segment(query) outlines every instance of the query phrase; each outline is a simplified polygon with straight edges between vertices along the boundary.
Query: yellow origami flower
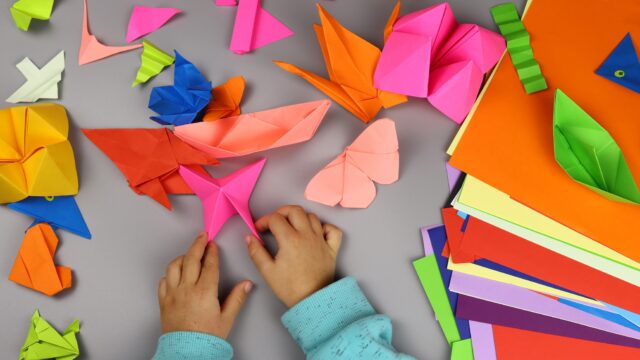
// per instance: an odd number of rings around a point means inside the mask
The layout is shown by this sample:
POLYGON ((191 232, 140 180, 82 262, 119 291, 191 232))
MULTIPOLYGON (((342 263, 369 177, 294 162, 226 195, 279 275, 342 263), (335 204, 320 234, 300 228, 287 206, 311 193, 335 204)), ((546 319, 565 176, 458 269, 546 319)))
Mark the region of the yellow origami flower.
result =
POLYGON ((57 104, 40 104, 29 106, 20 106, 0 110, 0 203, 8 203, 18 201, 29 196, 50 196, 73 195, 78 193, 78 181, 73 150, 67 138, 69 126, 65 108, 57 104))

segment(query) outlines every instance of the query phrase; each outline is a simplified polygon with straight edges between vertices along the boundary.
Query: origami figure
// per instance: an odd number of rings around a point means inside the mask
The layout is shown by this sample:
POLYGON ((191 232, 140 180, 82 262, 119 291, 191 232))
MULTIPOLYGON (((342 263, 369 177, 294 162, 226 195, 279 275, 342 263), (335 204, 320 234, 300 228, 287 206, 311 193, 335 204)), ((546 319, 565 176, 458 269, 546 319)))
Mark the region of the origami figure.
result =
POLYGON ((73 196, 59 196, 55 197, 30 197, 15 203, 7 204, 8 208, 34 218, 34 222, 31 226, 41 223, 48 223, 54 229, 61 228, 68 231, 85 238, 91 239, 91 234, 76 202, 73 196))
POLYGON ((26 79, 27 81, 5 101, 12 103, 25 102, 35 102, 41 99, 58 99, 58 84, 62 79, 62 75, 65 65, 64 51, 60 51, 57 55, 52 58, 49 62, 40 69, 27 57, 17 64, 16 66, 26 79))
POLYGON ((203 121, 213 121, 224 118, 240 115, 241 111, 240 107, 240 103, 242 99, 245 87, 245 80, 241 75, 230 79, 225 83, 212 89, 212 99, 211 101, 205 110, 205 114, 203 117, 203 121))
POLYGON ((28 229, 26 233, 14 264, 9 276, 9 280, 47 295, 52 296, 72 286, 72 276, 71 269, 67 267, 55 265, 53 261, 53 257, 58 244, 58 239, 51 226, 45 223, 40 223, 28 229))
POLYGON ((136 78, 132 84, 132 88, 142 83, 146 83, 148 80, 157 75, 174 62, 175 58, 162 50, 147 40, 143 40, 143 51, 141 55, 141 62, 140 67, 137 73, 136 78))
POLYGON ((214 239, 226 221, 231 217, 237 214, 241 217, 256 238, 260 239, 255 227, 249 207, 249 200, 266 160, 264 158, 255 163, 239 170, 223 178, 217 179, 201 173, 196 172, 184 166, 180 166, 180 174, 200 199, 203 205, 204 223, 210 241, 214 239))
POLYGON ((505 49, 505 43, 501 36, 476 25, 468 24, 458 24, 448 3, 443 3, 402 16, 393 21, 399 10, 395 10, 390 21, 391 31, 387 30, 388 36, 374 74, 374 85, 379 89, 417 97, 427 98, 431 104, 457 123, 461 123, 467 115, 477 96, 484 76, 497 62, 505 49))
POLYGON ((78 181, 73 150, 67 138, 69 126, 65 108, 57 104, 40 104, 36 105, 15 107, 0 110, 0 169, 0 204, 19 201, 29 196, 48 196, 75 195, 78 191, 78 181))
POLYGON ((597 70, 596 74, 604 77, 640 94, 640 62, 630 34, 629 32, 611 53, 597 70))
POLYGON ((181 10, 174 8, 152 7, 141 6, 135 5, 132 11, 127 30, 126 39, 127 43, 129 43, 153 32, 165 25, 168 21, 181 12, 181 10))
POLYGON ((366 208, 372 203, 376 195, 374 181, 381 184, 391 184, 399 179, 399 157, 397 136, 393 120, 387 119, 380 119, 365 129, 344 152, 337 157, 312 178, 305 191, 306 199, 330 206, 334 206, 339 203, 342 207, 351 208, 366 208))
POLYGON ((195 123, 176 127, 174 131, 176 135, 186 142, 202 151, 218 158, 242 156, 261 151, 307 141, 313 136, 324 117, 330 105, 329 100, 323 100, 291 105, 263 111, 226 118, 210 122, 195 123))
MULTIPOLYGON (((239 3, 236 16, 230 46, 231 51, 237 54, 243 54, 293 35, 293 31, 261 7, 261 0, 244 0, 239 3)), ((227 6, 230 4, 226 3, 223 5, 227 6)))
POLYGON ((24 31, 28 31, 32 19, 43 20, 49 20, 53 9, 54 0, 19 0, 14 3, 10 9, 11 14, 17 27, 24 31))
POLYGON ((299 76, 306 80, 360 119, 366 123, 373 119, 382 107, 389 108, 407 101, 405 95, 399 95, 376 89, 373 84, 373 73, 380 56, 380 50, 365 40, 340 25, 331 15, 318 5, 321 25, 313 25, 321 48, 330 80, 324 78, 287 63, 279 61, 273 62, 283 69, 299 76))
POLYGON ((67 360, 72 360, 77 358, 80 354, 79 346, 76 337, 80 330, 79 320, 74 320, 61 335, 41 316, 37 309, 33 314, 27 337, 20 351, 19 360, 40 360, 44 359, 67 360))
POLYGON ((149 103, 148 107, 160 115, 151 117, 152 120, 164 125, 182 125, 190 123, 200 116, 203 109, 207 106, 211 99, 211 92, 212 86, 211 82, 207 81, 198 69, 190 62, 175 51, 176 58, 174 72, 174 85, 157 87, 153 88, 149 99, 149 103))
POLYGON ((217 165, 217 160, 209 155, 195 149, 182 141, 165 128, 155 129, 82 129, 83 133, 101 150, 110 158, 126 178, 133 191, 150 197, 170 210, 171 204, 167 194, 193 194, 190 188, 182 179, 178 173, 178 169, 181 165, 185 165, 200 173, 207 173, 199 165, 217 165))

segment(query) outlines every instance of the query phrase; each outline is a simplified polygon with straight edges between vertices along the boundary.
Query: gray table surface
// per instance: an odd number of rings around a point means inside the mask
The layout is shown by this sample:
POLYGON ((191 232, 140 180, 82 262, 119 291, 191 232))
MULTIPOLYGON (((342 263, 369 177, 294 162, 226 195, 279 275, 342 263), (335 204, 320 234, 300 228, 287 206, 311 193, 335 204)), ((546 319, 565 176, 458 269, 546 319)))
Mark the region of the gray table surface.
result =
MULTIPOLYGON (((129 88, 139 64, 140 51, 133 51, 81 67, 77 65, 83 9, 81 0, 57 0, 51 22, 34 22, 29 33, 16 30, 7 9, 12 1, 4 1, 0 15, 0 99, 5 99, 24 82, 14 65, 27 55, 40 67, 60 50, 66 50, 66 68, 61 85, 61 103, 68 109, 71 125, 70 138, 75 150, 81 186, 77 199, 94 238, 88 241, 64 231, 57 231, 61 241, 55 261, 74 269, 74 286, 52 299, 6 280, 30 219, 0 206, 0 348, 4 358, 16 357, 25 337, 32 312, 36 308, 60 330, 76 317, 82 320, 80 339, 83 359, 144 359, 152 357, 160 331, 156 287, 167 263, 185 250, 202 225, 200 201, 194 196, 173 196, 174 211, 170 212, 148 198, 135 195, 113 163, 82 135, 79 128, 158 127, 148 117, 153 114, 146 106, 151 87, 172 83, 173 69, 164 72, 144 87, 129 88)), ((378 197, 367 210, 332 208, 304 200, 303 191, 309 179, 358 135, 366 126, 335 102, 314 138, 306 143, 230 160, 209 171, 219 177, 265 156, 269 159, 250 202, 255 217, 288 203, 301 204, 325 220, 344 228, 345 237, 338 265, 339 274, 355 276, 377 310, 392 317, 394 346, 421 359, 447 359, 449 351, 410 263, 423 252, 418 227, 440 222, 439 210, 448 194, 444 164, 446 159, 445 150, 458 127, 423 100, 415 99, 378 115, 396 120, 401 154, 401 179, 393 185, 377 186, 378 197)), ((264 7, 294 30, 296 35, 241 57, 227 51, 236 9, 214 6, 213 1, 129 0, 89 1, 91 32, 108 45, 122 45, 132 5, 175 6, 185 11, 148 38, 163 49, 177 49, 190 60, 216 85, 235 75, 245 76, 248 86, 242 108, 246 113, 294 103, 320 99, 326 96, 301 79, 277 68, 270 60, 281 59, 325 75, 324 64, 311 25, 319 21, 314 1, 294 0, 264 0, 264 7)), ((217 238, 221 249, 222 294, 226 294, 235 282, 247 277, 257 284, 229 339, 238 359, 300 359, 304 356, 278 320, 286 308, 275 298, 247 257, 243 236, 248 230, 237 216, 226 224, 217 238)), ((381 47, 383 27, 395 2, 387 0, 338 0, 321 2, 344 26, 381 47)), ((494 29, 488 9, 501 0, 451 1, 455 16, 462 22, 472 22, 494 29)), ((436 1, 404 1, 402 13, 433 5, 436 1)))

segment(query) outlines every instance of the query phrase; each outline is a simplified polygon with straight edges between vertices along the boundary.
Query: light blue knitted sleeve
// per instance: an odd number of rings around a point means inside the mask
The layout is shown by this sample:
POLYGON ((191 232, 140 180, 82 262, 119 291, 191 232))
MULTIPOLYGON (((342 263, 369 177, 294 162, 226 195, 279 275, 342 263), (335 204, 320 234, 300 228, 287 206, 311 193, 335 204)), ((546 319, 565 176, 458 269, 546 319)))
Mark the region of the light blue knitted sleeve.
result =
POLYGON ((207 334, 195 332, 171 332, 161 336, 159 340, 156 352, 152 360, 230 360, 233 356, 233 350, 230 344, 226 341, 218 337, 207 334))
POLYGON ((308 359, 317 360, 354 360, 358 359, 377 360, 409 360, 414 358, 396 351, 391 344, 392 332, 391 320, 386 316, 377 314, 360 289, 355 279, 347 277, 328 286, 313 294, 293 307, 282 316, 282 322, 295 340, 302 348, 308 359))

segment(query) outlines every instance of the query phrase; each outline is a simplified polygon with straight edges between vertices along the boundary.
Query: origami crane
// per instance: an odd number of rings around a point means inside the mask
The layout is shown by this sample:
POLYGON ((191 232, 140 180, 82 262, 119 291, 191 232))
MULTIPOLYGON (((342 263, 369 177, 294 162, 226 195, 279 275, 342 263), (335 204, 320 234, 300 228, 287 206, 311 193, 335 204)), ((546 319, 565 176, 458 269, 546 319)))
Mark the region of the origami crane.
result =
POLYGON ((153 32, 165 25, 168 21, 181 12, 181 9, 158 7, 148 7, 135 5, 132 11, 127 30, 126 39, 127 43, 129 43, 153 32))
POLYGON ((58 196, 56 197, 30 197, 15 203, 8 204, 8 208, 34 218, 35 220, 32 226, 41 223, 49 223, 54 229, 61 228, 88 239, 91 239, 91 234, 87 226, 75 200, 73 196, 58 196))
POLYGON ((120 53, 132 50, 141 47, 141 44, 126 46, 107 46, 98 41, 96 37, 90 33, 88 25, 88 19, 87 0, 83 0, 84 2, 83 24, 81 42, 78 59, 79 65, 83 65, 100 60, 107 57, 120 53))
POLYGON ((629 32, 611 53, 597 70, 596 74, 604 77, 640 94, 640 62, 630 34, 629 32))
POLYGON ((26 233, 14 264, 9 276, 9 280, 21 285, 35 290, 49 296, 53 296, 63 290, 72 287, 72 276, 71 269, 67 267, 54 265, 53 257, 58 244, 58 239, 51 226, 45 223, 40 223, 28 229, 26 233))
POLYGON ((608 132, 558 88, 555 95, 554 112, 554 149, 556 161, 567 173, 571 178, 607 198, 613 200, 640 204, 640 192, 621 150, 615 141, 608 132))
POLYGON ((80 330, 79 320, 74 320, 61 335, 41 316, 37 309, 33 314, 27 337, 20 351, 19 360, 39 360, 43 359, 70 360, 76 359, 80 354, 79 346, 76 337, 80 330))
POLYGON ((225 83, 217 87, 212 90, 212 99, 211 101, 205 110, 203 121, 214 121, 223 118, 240 115, 241 111, 240 107, 240 103, 242 99, 245 87, 245 80, 241 75, 230 79, 225 83))
POLYGON ((399 179, 399 157, 397 136, 394 122, 390 119, 380 119, 365 129, 345 151, 332 161, 313 177, 307 186, 304 194, 306 199, 330 206, 334 206, 339 203, 342 207, 351 208, 366 208, 372 203, 376 195, 374 181, 381 184, 391 184, 399 179))
MULTIPOLYGON (((461 123, 467 115, 477 96, 484 76, 499 60, 505 48, 505 43, 502 37, 477 25, 467 24, 458 24, 448 3, 442 3, 403 16, 394 21, 393 17, 399 13, 395 10, 389 23, 393 23, 391 30, 387 29, 388 36, 373 77, 376 88, 384 90, 417 97, 427 98, 435 107, 457 123, 461 123)), ((401 5, 398 1, 396 9, 401 5)))
POLYGON ((134 87, 141 83, 146 83, 151 78, 157 75, 165 69, 166 67, 171 65, 175 61, 174 57, 166 53, 147 40, 143 40, 143 51, 141 55, 141 64, 136 76, 136 78, 132 85, 134 87))
POLYGON ((133 191, 150 197, 170 210, 171 205, 167 194, 192 194, 191 190, 178 174, 179 165, 184 165, 197 172, 206 173, 199 165, 214 165, 218 163, 216 159, 193 148, 182 141, 166 129, 82 129, 83 133, 102 151, 110 158, 126 178, 133 191))
MULTIPOLYGON (((293 31, 261 7, 261 0, 244 0, 239 3, 236 16, 230 46, 230 50, 237 54, 243 54, 293 35, 293 31)), ((230 5, 225 2, 225 6, 230 5)))
POLYGON ((201 113, 211 99, 212 83, 208 82, 196 67, 175 50, 176 59, 174 73, 174 85, 157 87, 153 88, 150 97, 148 107, 160 115, 151 117, 152 120, 164 125, 183 125, 193 122, 201 113))
POLYGON ((32 19, 43 20, 49 20, 53 9, 54 0, 19 0, 14 3, 10 9, 11 14, 17 27, 24 31, 28 31, 32 19))
POLYGON ((389 108, 407 101, 406 96, 378 90, 373 86, 373 76, 374 70, 380 56, 380 50, 373 45, 343 27, 327 12, 317 4, 322 25, 313 25, 321 48, 330 80, 326 79, 290 64, 279 61, 273 62, 283 69, 299 76, 306 80, 360 119, 366 123, 373 119, 382 107, 389 108))
POLYGON ((317 101, 297 104, 276 108, 259 112, 230 117, 210 122, 203 122, 179 126, 174 129, 174 133, 184 141, 204 152, 218 158, 224 158, 242 156, 265 150, 307 141, 313 136, 324 117, 330 105, 330 101, 326 100, 317 101))
POLYGON ((490 12, 501 33, 507 41, 507 48, 513 64, 517 71, 518 76, 527 94, 533 93, 547 89, 547 84, 540 67, 537 61, 534 57, 529 34, 521 20, 518 14, 515 4, 509 2, 497 5, 491 8, 490 12))
POLYGON ((50 196, 73 195, 78 193, 78 181, 73 150, 67 138, 69 126, 65 108, 57 104, 41 104, 37 105, 15 107, 0 110, 0 204, 18 201, 30 196, 50 196))
POLYGON ((236 214, 240 215, 255 237, 259 239, 249 207, 249 199, 267 159, 263 158, 255 163, 239 170, 221 179, 216 179, 183 166, 179 170, 180 174, 203 203, 204 223, 210 241, 214 239, 226 221, 236 214))
POLYGON ((57 55, 52 58, 49 62, 40 69, 27 57, 17 64, 16 66, 27 80, 24 84, 11 95, 6 101, 11 103, 26 102, 34 102, 40 99, 58 99, 58 84, 62 79, 62 73, 65 67, 64 51, 60 51, 57 55))

